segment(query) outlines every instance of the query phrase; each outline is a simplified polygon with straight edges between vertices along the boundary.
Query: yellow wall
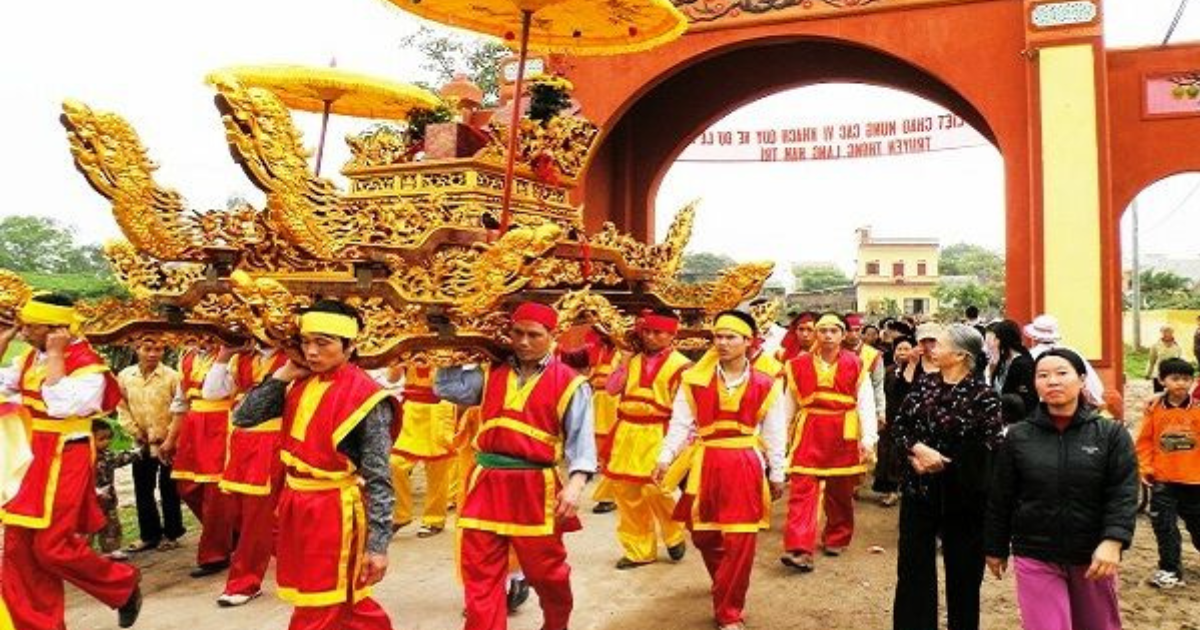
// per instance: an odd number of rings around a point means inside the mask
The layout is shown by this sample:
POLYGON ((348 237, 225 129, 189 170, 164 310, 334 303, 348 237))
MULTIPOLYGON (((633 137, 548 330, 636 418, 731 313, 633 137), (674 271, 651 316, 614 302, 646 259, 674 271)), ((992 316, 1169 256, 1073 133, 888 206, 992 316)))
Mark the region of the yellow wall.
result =
POLYGON ((935 278, 938 274, 938 255, 939 251, 937 245, 903 246, 893 245, 881 246, 866 245, 859 245, 856 275, 862 277, 867 275, 867 264, 874 261, 878 261, 880 265, 879 276, 874 277, 891 277, 893 263, 899 261, 905 261, 905 277, 914 277, 935 278), (917 276, 917 263, 920 259, 926 262, 926 276, 917 276))
MULTIPOLYGON (((1160 310, 1142 310, 1140 322, 1141 334, 1141 343, 1143 347, 1149 347, 1159 340, 1161 326, 1168 325, 1173 327, 1176 341, 1181 345, 1187 358, 1194 360, 1192 345, 1192 337, 1197 327, 1197 316, 1200 316, 1200 310, 1170 309, 1160 310)), ((1123 330, 1123 343, 1133 345, 1133 326, 1132 313, 1128 311, 1124 312, 1123 330)))
POLYGON ((1102 352, 1102 330, 1100 230, 1096 217, 1100 216, 1099 155, 1097 134, 1096 85, 1093 49, 1090 44, 1041 48, 1039 52, 1040 117, 1043 164, 1043 236, 1044 310, 1060 319, 1064 339, 1091 359, 1100 359, 1102 352))
POLYGON ((857 309, 864 312, 868 310, 869 304, 874 301, 883 302, 888 299, 895 300, 898 309, 903 312, 905 299, 921 298, 928 300, 929 305, 926 314, 937 313, 937 301, 932 294, 933 286, 896 285, 892 284, 884 285, 877 285, 861 284, 856 287, 857 309))

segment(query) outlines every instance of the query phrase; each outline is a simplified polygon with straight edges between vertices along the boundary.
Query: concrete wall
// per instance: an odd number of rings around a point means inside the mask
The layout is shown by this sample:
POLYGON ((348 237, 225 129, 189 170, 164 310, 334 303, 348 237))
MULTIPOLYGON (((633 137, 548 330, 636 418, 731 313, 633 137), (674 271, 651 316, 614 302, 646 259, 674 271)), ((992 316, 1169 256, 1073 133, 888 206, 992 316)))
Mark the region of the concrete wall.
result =
MULTIPOLYGON (((1161 326, 1170 325, 1174 328, 1175 338, 1183 348, 1185 357, 1192 360, 1196 359, 1192 351, 1192 339, 1197 327, 1197 318, 1200 314, 1200 310, 1170 309, 1161 310, 1143 310, 1140 316, 1141 342, 1144 347, 1148 347, 1159 339, 1161 326)), ((1124 343, 1133 345, 1133 319, 1131 311, 1126 311, 1124 315, 1123 328, 1123 337, 1124 343)))

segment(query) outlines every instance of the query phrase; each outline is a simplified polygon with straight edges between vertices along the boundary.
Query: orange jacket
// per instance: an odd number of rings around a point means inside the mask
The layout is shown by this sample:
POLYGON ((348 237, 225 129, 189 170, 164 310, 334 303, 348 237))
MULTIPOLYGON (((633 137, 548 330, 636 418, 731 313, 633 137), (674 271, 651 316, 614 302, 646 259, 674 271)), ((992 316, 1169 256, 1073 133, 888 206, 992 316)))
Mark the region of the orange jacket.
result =
POLYGON ((1153 402, 1147 407, 1136 443, 1136 448, 1141 477, 1147 481, 1192 484, 1200 484, 1200 402, 1189 400, 1184 407, 1169 407, 1163 398, 1153 402))

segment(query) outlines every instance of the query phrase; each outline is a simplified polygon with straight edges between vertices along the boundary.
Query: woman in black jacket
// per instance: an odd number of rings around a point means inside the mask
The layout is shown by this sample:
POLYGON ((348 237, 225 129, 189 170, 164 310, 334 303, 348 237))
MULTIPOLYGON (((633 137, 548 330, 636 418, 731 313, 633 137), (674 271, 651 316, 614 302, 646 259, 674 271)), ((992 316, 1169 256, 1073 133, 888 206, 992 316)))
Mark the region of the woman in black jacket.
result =
POLYGON ((899 520, 898 566, 893 615, 894 630, 935 630, 938 626, 937 539, 942 543, 949 630, 976 630, 979 626, 979 591, 985 571, 982 532, 991 449, 998 446, 1002 427, 999 396, 975 374, 975 360, 982 353, 983 338, 973 327, 957 324, 940 333, 930 357, 939 369, 916 380, 889 428, 894 446, 905 462, 899 520))
POLYGON ((1000 396, 1019 396, 1027 413, 1031 413, 1038 403, 1038 396, 1035 388, 1033 369, 1034 362, 1029 352, 1023 345, 1020 328, 1016 322, 1007 319, 992 323, 987 328, 986 342, 988 347, 989 363, 987 374, 988 382, 1000 396))
POLYGON ((1011 426, 997 455, 986 520, 985 541, 988 568, 998 579, 1005 573, 1011 549, 1019 604, 1025 630, 1119 630, 1121 626, 1115 580, 1122 550, 1130 545, 1134 531, 1138 483, 1136 458, 1131 437, 1123 425, 1101 417, 1081 396, 1087 369, 1081 357, 1069 350, 1055 347, 1039 356, 1035 365, 1035 383, 1042 403, 1026 421, 1011 426))

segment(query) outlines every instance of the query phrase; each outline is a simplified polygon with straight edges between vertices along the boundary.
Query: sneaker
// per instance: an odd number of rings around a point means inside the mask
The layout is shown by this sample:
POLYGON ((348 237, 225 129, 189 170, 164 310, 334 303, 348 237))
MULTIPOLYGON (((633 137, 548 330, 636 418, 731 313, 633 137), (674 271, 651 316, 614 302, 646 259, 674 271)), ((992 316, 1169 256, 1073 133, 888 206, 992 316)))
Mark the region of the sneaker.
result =
POLYGON ((107 558, 117 562, 125 562, 129 561, 131 557, 129 553, 123 550, 115 550, 106 554, 107 558))
POLYGON ((416 537, 422 539, 431 537, 441 533, 445 526, 437 525, 424 525, 416 532, 416 537))
POLYGON ((217 598, 217 602, 218 606, 225 608, 241 606, 262 595, 261 590, 249 595, 241 594, 223 594, 217 598))
POLYGON ((595 504, 591 511, 595 514, 602 514, 611 512, 617 509, 615 502, 607 501, 600 501, 595 504))
POLYGON ((1157 588, 1166 590, 1186 586, 1184 580, 1175 572, 1163 570, 1157 570, 1149 580, 1150 586, 1157 588))
POLYGON ((667 550, 670 559, 676 562, 681 561, 685 556, 687 549, 686 542, 681 542, 668 548, 667 550))
POLYGON ((845 551, 845 547, 823 547, 823 554, 828 557, 838 557, 842 555, 845 551))
POLYGON ((623 557, 615 564, 615 568, 619 570, 626 570, 639 568, 650 564, 653 562, 641 562, 635 561, 627 557, 623 557))

